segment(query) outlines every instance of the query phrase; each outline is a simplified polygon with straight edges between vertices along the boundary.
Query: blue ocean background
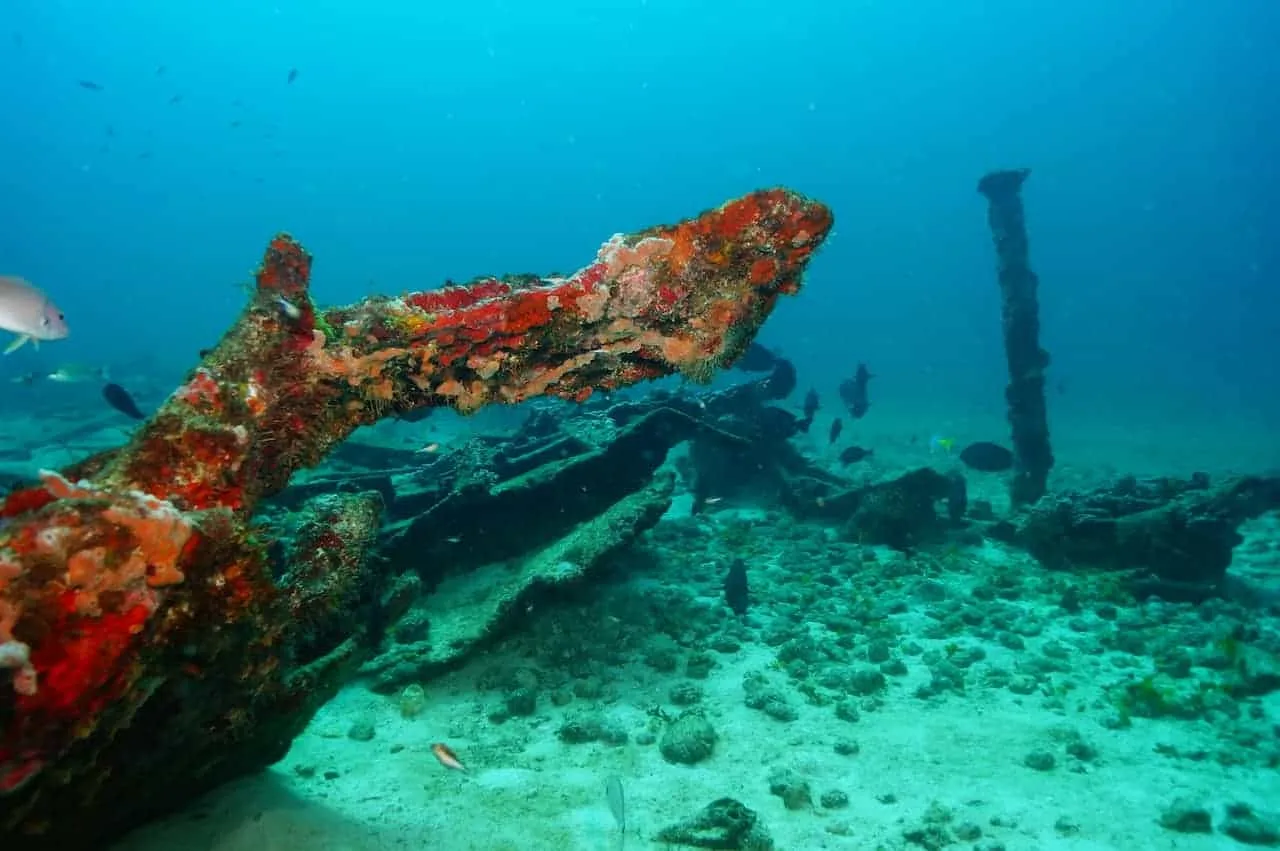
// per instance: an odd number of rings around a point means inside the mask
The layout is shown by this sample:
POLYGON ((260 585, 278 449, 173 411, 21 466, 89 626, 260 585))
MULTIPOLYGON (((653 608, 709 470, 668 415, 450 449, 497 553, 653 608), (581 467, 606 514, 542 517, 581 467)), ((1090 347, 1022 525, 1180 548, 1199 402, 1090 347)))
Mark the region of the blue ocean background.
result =
MULTIPOLYGON (((0 272, 22 275, 46 289, 65 311, 74 336, 0 361, 0 379, 70 361, 120 364, 176 380, 242 308, 242 288, 274 232, 291 231, 315 254, 315 296, 328 303, 494 273, 578 269, 611 234, 684 217, 760 186, 784 184, 828 202, 837 213, 837 232, 813 266, 803 295, 782 305, 761 338, 797 361, 803 381, 829 394, 860 360, 873 366, 875 415, 903 430, 941 432, 971 418, 1002 425, 1004 373, 993 251, 976 180, 991 168, 1031 166, 1025 196, 1055 390, 1051 403, 1055 434, 1122 433, 1137 441, 1183 440, 1174 456, 1254 468, 1276 463, 1280 400, 1280 290, 1277 286, 1279 87, 1280 4, 1256 0, 1214 5, 1186 2, 868 2, 663 0, 445 3, 223 0, 219 2, 8 0, 1 9, 0 272)), ((30 397, 6 384, 4 408, 22 407, 30 397)))

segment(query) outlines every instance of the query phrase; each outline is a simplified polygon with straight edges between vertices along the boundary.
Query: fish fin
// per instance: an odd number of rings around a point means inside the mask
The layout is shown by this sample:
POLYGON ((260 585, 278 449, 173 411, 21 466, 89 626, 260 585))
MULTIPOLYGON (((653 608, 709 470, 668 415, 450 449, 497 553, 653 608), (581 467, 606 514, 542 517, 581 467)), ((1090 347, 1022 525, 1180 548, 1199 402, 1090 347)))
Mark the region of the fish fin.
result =
POLYGON ((20 335, 15 339, 14 339, 4 351, 4 355, 8 355, 21 348, 26 343, 33 339, 27 335, 20 335))

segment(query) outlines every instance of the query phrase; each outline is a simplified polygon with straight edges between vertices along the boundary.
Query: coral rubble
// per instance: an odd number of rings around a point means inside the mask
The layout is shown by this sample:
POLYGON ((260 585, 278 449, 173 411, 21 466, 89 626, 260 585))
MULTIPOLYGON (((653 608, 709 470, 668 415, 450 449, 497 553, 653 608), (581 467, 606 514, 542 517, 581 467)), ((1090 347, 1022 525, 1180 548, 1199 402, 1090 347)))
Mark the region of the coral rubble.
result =
POLYGON ((553 394, 574 400, 677 371, 700 379, 741 354, 780 295, 796 292, 804 267, 833 224, 828 209, 784 189, 757 192, 679 224, 610 239, 591 264, 568 278, 484 278, 469 284, 320 311, 307 295, 312 258, 293 239, 280 235, 269 245, 252 301, 229 332, 124 448, 83 462, 6 497, 0 516, 0 673, 9 674, 0 688, 0 827, 7 848, 100 848, 107 840, 219 783, 277 760, 315 709, 367 654, 372 619, 363 613, 395 594, 372 550, 383 509, 378 495, 346 494, 306 502, 298 542, 283 557, 250 522, 255 508, 362 425, 427 406, 450 406, 467 413, 488 404, 553 394))
POLYGON ((1049 567, 1084 567, 1131 571, 1136 591, 1168 597, 1196 600, 1219 594, 1236 545, 1243 540, 1238 530, 1244 522, 1280 507, 1280 477, 1242 476, 1211 484, 1206 475, 1183 480, 1172 478, 1140 479, 1128 476, 1090 492, 1055 494, 1028 510, 1013 539, 1049 567))

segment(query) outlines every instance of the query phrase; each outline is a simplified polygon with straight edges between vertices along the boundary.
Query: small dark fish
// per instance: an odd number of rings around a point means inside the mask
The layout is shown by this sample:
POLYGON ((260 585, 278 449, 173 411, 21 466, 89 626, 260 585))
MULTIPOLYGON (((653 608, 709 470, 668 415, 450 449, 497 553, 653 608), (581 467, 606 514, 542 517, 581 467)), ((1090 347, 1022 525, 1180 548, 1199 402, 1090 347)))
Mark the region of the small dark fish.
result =
POLYGON ((156 67, 155 74, 157 76, 163 76, 167 69, 166 65, 161 64, 156 67))
POLYGON ((842 464, 848 464, 860 462, 866 459, 872 455, 874 450, 867 449, 857 446, 853 446, 847 448, 841 452, 839 459, 842 464))
POLYGON ((228 125, 233 129, 240 127, 242 123, 240 120, 232 120, 228 125))
POLYGON ((843 422, 840 418, 836 418, 832 423, 829 432, 829 445, 834 443, 838 440, 843 428, 843 422))
POLYGON ((763 405, 759 410, 755 420, 757 439, 768 442, 773 442, 787 440, 807 427, 805 421, 796 417, 792 412, 770 405, 763 405))
POLYGON ((287 84, 291 84, 297 79, 298 75, 298 70, 295 68, 291 68, 289 72, 287 78, 287 84))
POLYGON ((812 389, 806 394, 803 405, 803 416, 795 422, 798 430, 803 432, 808 433, 820 404, 819 396, 815 390, 812 389))
POLYGON ((820 403, 820 399, 816 390, 811 389, 806 395, 803 405, 803 414, 805 419, 811 420, 819 409, 820 403))
POLYGON ((843 381, 839 388, 840 395, 851 415, 855 419, 861 419, 869 410, 868 383, 874 377, 863 363, 858 363, 854 378, 843 381))
POLYGON ((102 91, 105 89, 102 85, 90 80, 85 80, 83 79, 78 81, 78 84, 81 88, 92 91, 102 91))
POLYGON ((749 372, 771 372, 779 358, 773 351, 753 341, 733 365, 734 369, 749 372))
POLYGON ((180 103, 183 98, 183 94, 176 94, 168 100, 169 105, 176 105, 180 103))
POLYGON ((982 472, 994 473, 1007 471, 1013 467, 1014 457, 1012 451, 995 443, 982 441, 971 444, 962 450, 959 457, 964 464, 972 469, 982 472))
POLYGON ((139 420, 145 419, 145 415, 140 410, 129 393, 120 385, 113 383, 108 383, 103 387, 102 394, 106 402, 114 409, 131 418, 139 420))
POLYGON ((724 592, 726 603, 735 614, 739 616, 745 615, 749 607, 749 588, 745 562, 739 558, 734 560, 729 569, 724 582, 724 592))
POLYGON ((797 381, 795 366, 789 361, 783 358, 779 358, 769 376, 759 382, 758 386, 767 399, 778 400, 788 397, 794 391, 797 381))

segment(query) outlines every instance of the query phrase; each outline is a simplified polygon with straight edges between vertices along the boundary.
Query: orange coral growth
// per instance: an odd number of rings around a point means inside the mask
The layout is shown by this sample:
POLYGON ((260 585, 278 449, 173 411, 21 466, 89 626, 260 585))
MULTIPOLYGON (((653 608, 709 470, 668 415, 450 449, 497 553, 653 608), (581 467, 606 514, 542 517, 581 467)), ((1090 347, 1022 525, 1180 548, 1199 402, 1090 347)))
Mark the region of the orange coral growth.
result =
POLYGON ((517 299, 504 314, 501 329, 505 333, 521 334, 533 329, 543 327, 552 320, 552 312, 548 305, 548 294, 544 292, 530 292, 517 299))
POLYGON ((749 279, 752 284, 756 286, 762 286, 772 281, 776 276, 779 269, 777 262, 769 258, 761 258, 752 263, 749 273, 749 279))
POLYGON ((448 286, 442 289, 411 294, 405 297, 406 303, 429 313, 459 310, 476 304, 480 302, 505 296, 511 292, 511 286, 495 278, 490 278, 473 282, 465 287, 448 286))
POLYGON ((611 276, 617 275, 630 267, 648 267, 655 259, 666 257, 674 247, 673 240, 663 237, 645 237, 630 245, 624 236, 617 235, 602 247, 597 256, 598 260, 606 265, 605 274, 611 276))
POLYGON ((693 223, 682 223, 674 228, 669 236, 673 246, 667 254, 674 273, 678 273, 688 267, 690 263, 700 252, 700 235, 698 227, 693 223))
POLYGON ((128 470, 130 482, 146 481, 149 490, 156 497, 174 502, 187 509, 221 506, 237 508, 243 504, 243 489, 232 475, 240 470, 248 454, 253 448, 247 428, 240 425, 227 428, 193 424, 178 431, 144 440, 141 444, 144 448, 128 470))
POLYGON ((174 392, 174 397, 205 413, 215 413, 221 408, 221 392, 218 384, 209 371, 204 368, 200 368, 187 383, 174 392))
POLYGON ((59 715, 91 717, 116 697, 129 680, 128 670, 119 668, 118 661, 142 630, 151 613, 148 606, 139 604, 121 612, 107 612, 96 618, 83 618, 78 615, 75 591, 67 591, 58 599, 62 614, 49 626, 61 640, 41 642, 32 652, 31 663, 39 675, 38 686, 32 693, 17 696, 17 707, 20 712, 31 713, 41 710, 59 715))
POLYGON ((34 487, 14 491, 6 496, 3 506, 0 510, 0 517, 13 517, 40 509, 55 499, 54 495, 44 487, 34 487))
POLYGON ((748 230, 759 223, 767 208, 780 200, 776 192, 762 192, 729 202, 721 207, 712 215, 705 219, 707 232, 726 239, 740 239, 748 230))
POLYGON ((128 529, 133 535, 138 553, 145 559, 148 585, 152 587, 162 587, 182 582, 185 578, 179 567, 181 554, 193 531, 189 522, 171 506, 166 504, 155 509, 140 507, 137 512, 123 509, 106 509, 102 515, 105 520, 116 523, 128 529))
POLYGON ((310 274, 311 258, 296 241, 286 234, 280 234, 270 242, 264 261, 257 271, 256 278, 259 291, 276 291, 288 300, 304 294, 310 274))

